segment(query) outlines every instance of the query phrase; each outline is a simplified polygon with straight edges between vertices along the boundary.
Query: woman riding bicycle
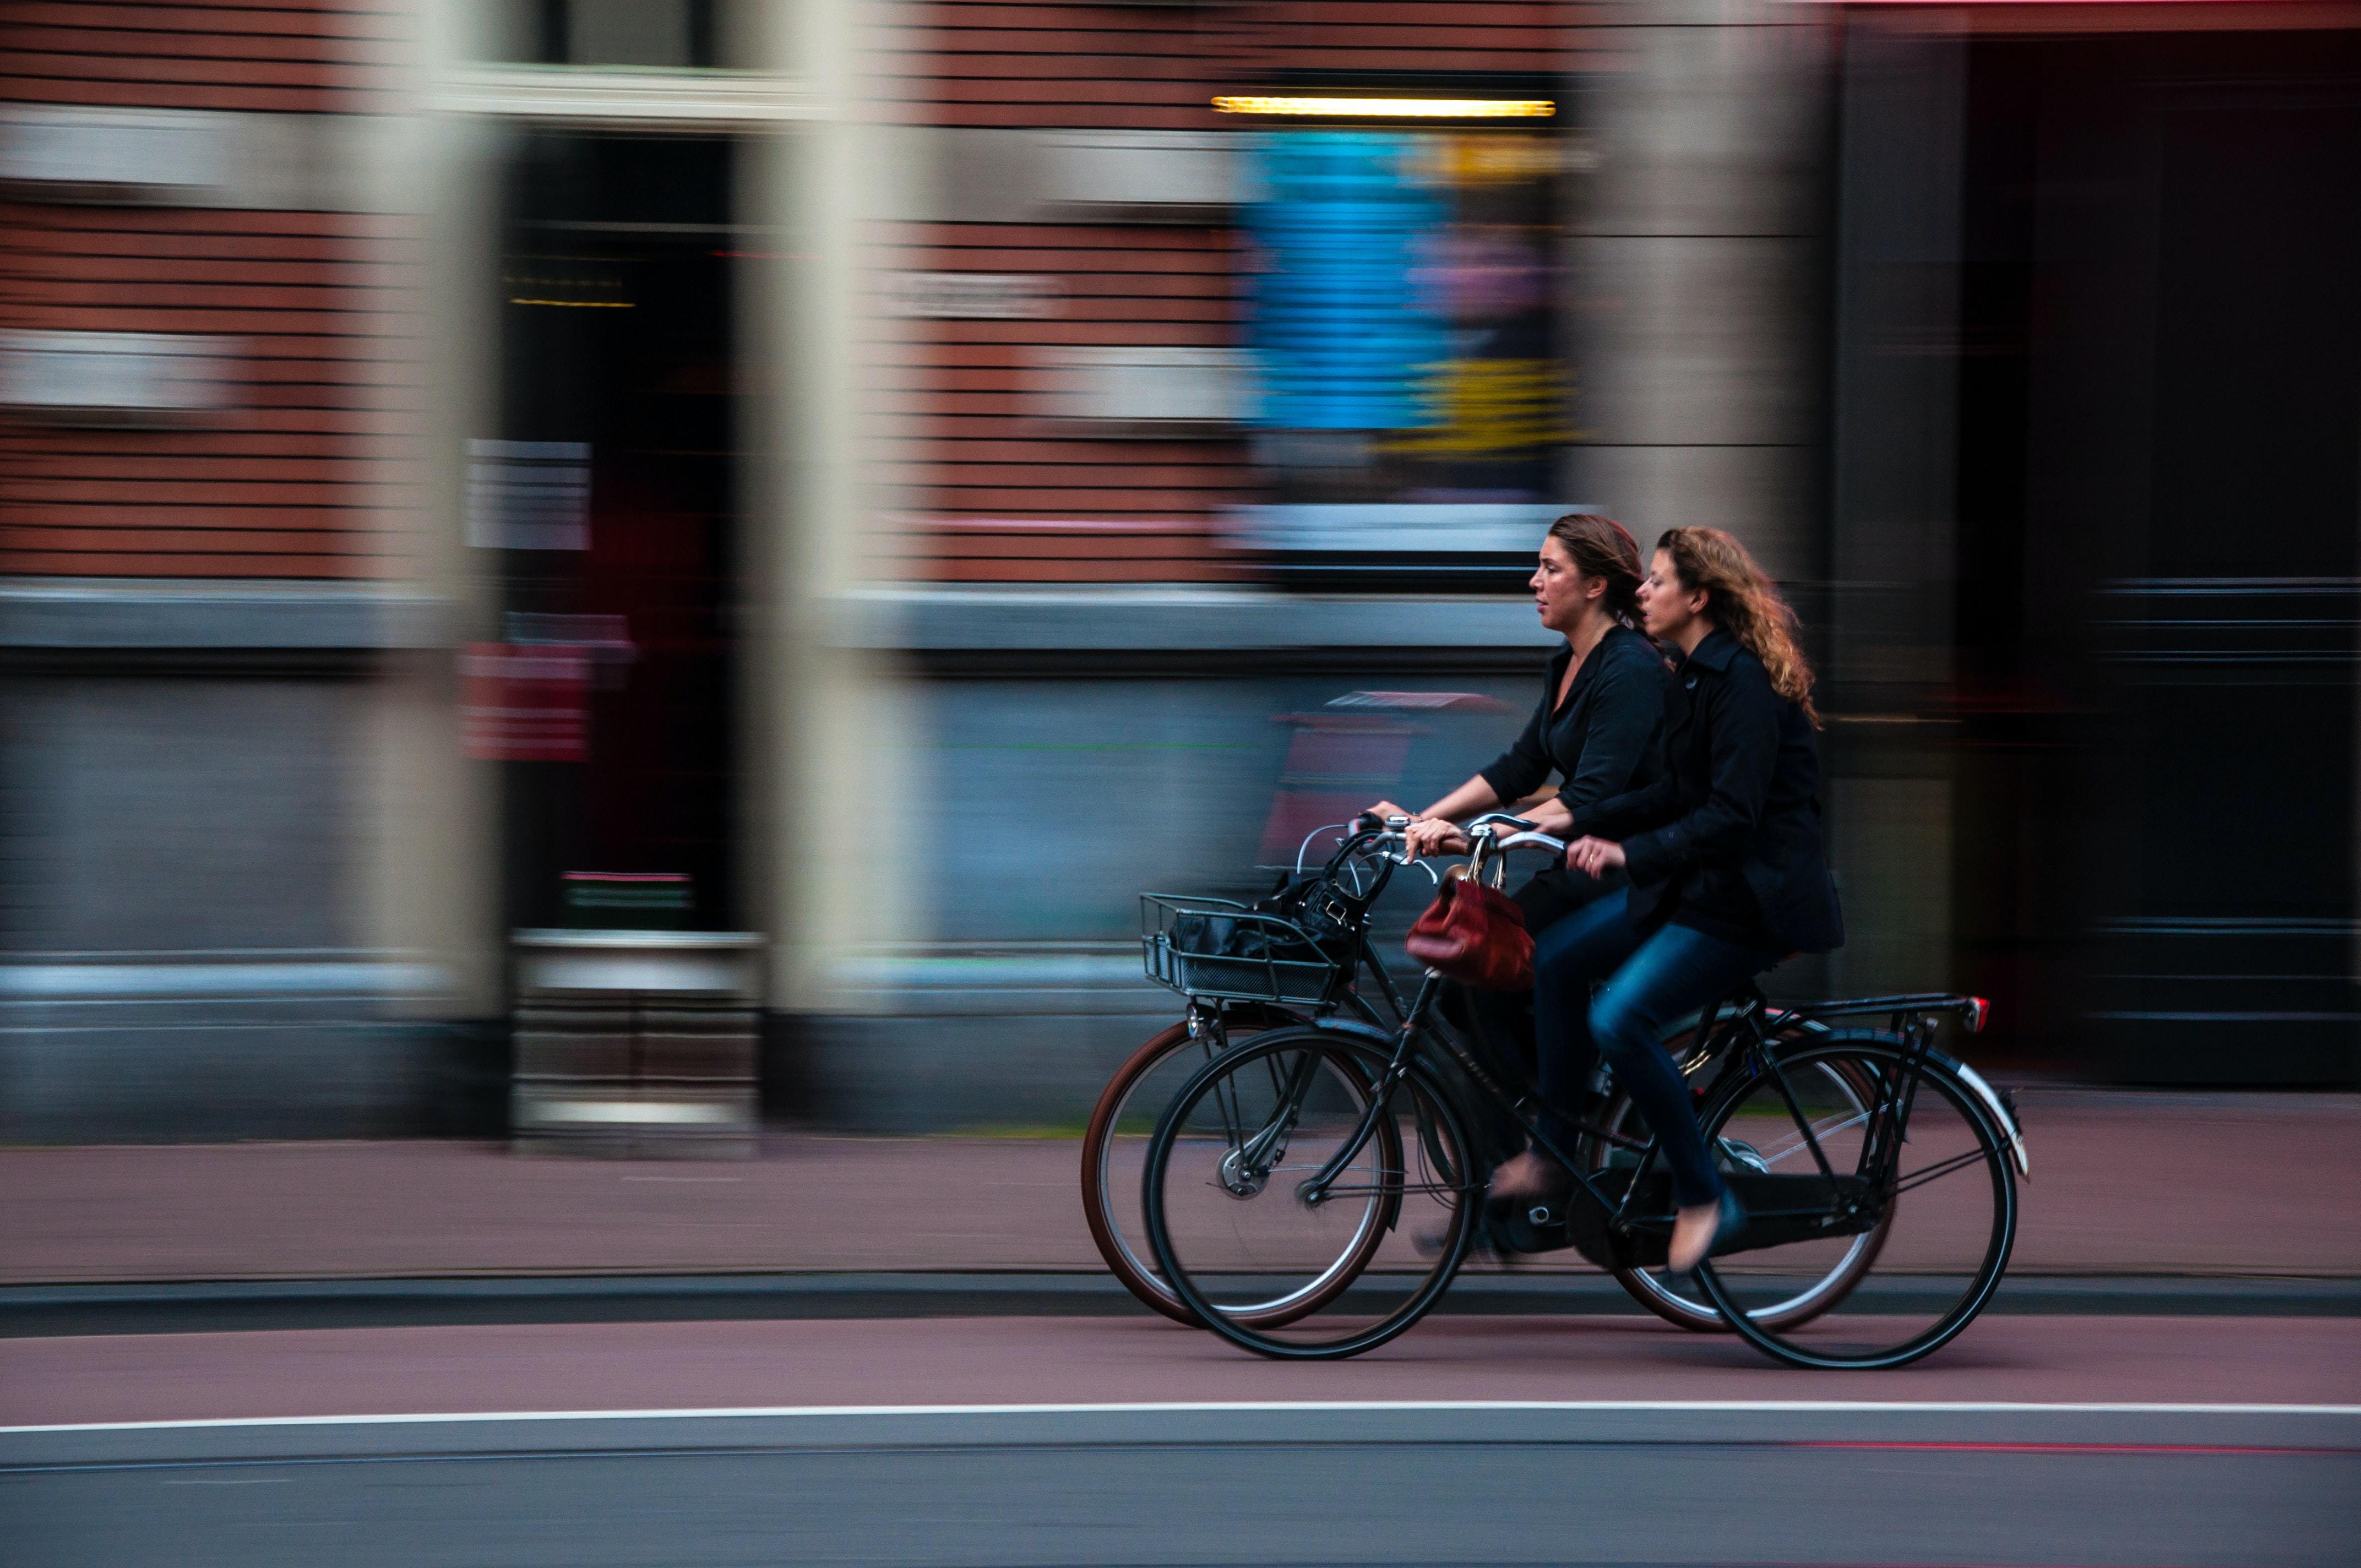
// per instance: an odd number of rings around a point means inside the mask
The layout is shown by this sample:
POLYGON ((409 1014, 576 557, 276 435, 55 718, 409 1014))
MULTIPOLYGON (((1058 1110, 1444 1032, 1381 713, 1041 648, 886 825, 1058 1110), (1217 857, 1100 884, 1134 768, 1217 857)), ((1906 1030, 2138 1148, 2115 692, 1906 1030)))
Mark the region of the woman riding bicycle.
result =
MULTIPOLYGON (((1564 837, 1574 810, 1642 786, 1655 778, 1665 706, 1666 667, 1660 652, 1635 629, 1642 563, 1636 543, 1623 527, 1604 516, 1574 512, 1554 521, 1541 546, 1538 567, 1530 582, 1542 624, 1566 639, 1552 656, 1540 700, 1521 735, 1497 760, 1411 819, 1404 833, 1410 856, 1463 853, 1469 848, 1457 822, 1529 797, 1556 773, 1562 780, 1555 796, 1524 814, 1545 831, 1564 837)), ((1613 886, 1552 864, 1536 874, 1513 894, 1529 930, 1537 935, 1613 886)), ((1530 993, 1466 992, 1455 987, 1454 1014, 1471 1004, 1494 1046, 1531 1067, 1534 1052, 1530 993)), ((1408 814, 1389 801, 1369 808, 1380 820, 1408 814)))
MULTIPOLYGON (((1679 527, 1663 535, 1638 598, 1647 633, 1681 659, 1668 690, 1662 775, 1643 788, 1571 808, 1567 867, 1598 880, 1620 872, 1625 881, 1536 937, 1534 1000, 1543 1096, 1555 1113, 1576 1103, 1601 1054, 1654 1133, 1669 1166, 1678 1211, 1667 1262, 1675 1272, 1691 1269, 1745 1220, 1706 1147, 1685 1079, 1658 1045, 1664 1025, 1724 995, 1796 951, 1828 951, 1843 943, 1841 916, 1821 844, 1811 670, 1796 643, 1794 613, 1742 546, 1720 530, 1679 527)), ((1493 1183, 1496 1196, 1538 1194, 1552 1183, 1547 1161, 1532 1150, 1503 1167, 1493 1183)))

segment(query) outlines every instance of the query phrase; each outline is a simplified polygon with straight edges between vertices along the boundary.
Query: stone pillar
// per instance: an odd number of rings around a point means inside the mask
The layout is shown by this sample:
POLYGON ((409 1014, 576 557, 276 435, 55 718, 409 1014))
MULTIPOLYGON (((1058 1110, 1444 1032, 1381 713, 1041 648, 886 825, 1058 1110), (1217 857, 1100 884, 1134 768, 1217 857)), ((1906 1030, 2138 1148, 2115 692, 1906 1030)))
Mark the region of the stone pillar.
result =
MULTIPOLYGON (((1600 506, 1631 528, 1645 551, 1667 527, 1708 524, 1732 532, 1786 587, 1806 622, 1808 646, 1825 649, 1829 543, 1826 493, 1829 160, 1838 34, 1831 8, 1750 0, 1663 0, 1663 4, 1597 6, 1578 42, 1584 75, 1576 110, 1589 174, 1578 183, 1572 249, 1576 443, 1566 494, 1600 506)), ((1781 971, 1784 989, 1814 992, 1829 981, 1828 965, 1808 960, 1781 971)), ((1832 778, 1824 808, 1843 791, 1832 778)))
POLYGON ((1592 170, 1577 200, 1573 254, 1576 443, 1568 493, 1606 507, 1648 545, 1665 527, 1701 524, 1730 529, 1782 579, 1803 582, 1821 576, 1822 295, 1831 28, 1821 8, 1741 0, 1666 0, 1659 5, 1602 6, 1580 40, 1585 73, 1576 109, 1592 170))

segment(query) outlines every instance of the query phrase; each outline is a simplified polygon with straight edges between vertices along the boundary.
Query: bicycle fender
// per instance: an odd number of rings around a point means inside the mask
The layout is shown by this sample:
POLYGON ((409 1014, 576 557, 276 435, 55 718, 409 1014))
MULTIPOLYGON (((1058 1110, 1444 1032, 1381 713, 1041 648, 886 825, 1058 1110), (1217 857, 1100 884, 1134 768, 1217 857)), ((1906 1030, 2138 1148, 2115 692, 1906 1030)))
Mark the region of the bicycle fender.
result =
MULTIPOLYGON (((1975 1069, 1948 1053, 1936 1052, 1972 1091, 2008 1141, 2011 1157, 2022 1178, 2030 1179, 2029 1154, 2014 1108, 1975 1069)), ((1806 1032, 1830 1036, 1837 1031, 1817 1019, 1804 1019, 1800 1025, 1806 1032)))
POLYGON ((2022 1177, 2030 1180, 2029 1156, 2015 1114, 2003 1099, 1974 1069, 1954 1058, 1947 1058, 1954 1072, 1973 1091, 2008 1140, 2013 1158, 2022 1177))

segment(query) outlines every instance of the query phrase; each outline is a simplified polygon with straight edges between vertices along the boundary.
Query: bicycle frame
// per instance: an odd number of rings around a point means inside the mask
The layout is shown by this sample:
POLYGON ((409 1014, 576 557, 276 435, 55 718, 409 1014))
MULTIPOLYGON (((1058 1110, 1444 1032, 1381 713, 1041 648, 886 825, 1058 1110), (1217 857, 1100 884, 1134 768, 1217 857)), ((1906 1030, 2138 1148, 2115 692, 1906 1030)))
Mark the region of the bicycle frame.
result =
MULTIPOLYGON (((1910 1113, 1933 1039, 1932 1014, 1955 1011, 1979 1023, 1983 1003, 1976 998, 1928 993, 1775 1008, 1752 986, 1700 1014, 1701 1058, 1723 1061, 1707 1092, 1740 1071, 1769 1078, 1850 1227, 1876 1222, 1861 1194, 1875 1194, 1878 1204, 1948 1172, 1973 1156, 1963 1156, 1913 1174, 1906 1185, 1891 1189, 1910 1113), (1905 1048, 1905 1061, 1873 1086, 1865 1152, 1852 1172, 1839 1176, 1820 1143, 1821 1131, 1803 1111, 1769 1047, 1796 1027, 1826 1027, 1826 1018, 1889 1013, 1905 1048)), ((1318 1204, 1375 1135, 1394 1093, 1409 1077, 1422 1038, 1437 1039, 1448 1059, 1496 1109, 1504 1113, 1567 1172, 1620 1234, 1669 1231, 1674 1216, 1631 1212, 1658 1152, 1655 1139, 1638 1140, 1588 1122, 1576 1122, 1577 1132, 1642 1155, 1620 1195, 1609 1197, 1524 1106, 1532 1094, 1510 1094, 1451 1032, 1431 1028, 1431 1015, 1442 979, 1430 970, 1393 1035, 1393 1051, 1371 1090, 1370 1103, 1345 1144, 1298 1189, 1304 1202, 1318 1204)), ((1281 1112, 1255 1141, 1258 1151, 1284 1134, 1295 1120, 1304 1086, 1290 1082, 1281 1099, 1281 1112)), ((2018 1141, 2013 1119, 2004 1116, 1996 1124, 2014 1144, 2018 1141)), ((1757 1218, 1808 1217, 1807 1212, 1766 1211, 1757 1218)), ((1418 1110, 1422 1141, 1433 1147, 1424 1112, 1418 1110)), ((1457 1191, 1480 1191, 1483 1185, 1471 1179, 1454 1184, 1457 1191)))

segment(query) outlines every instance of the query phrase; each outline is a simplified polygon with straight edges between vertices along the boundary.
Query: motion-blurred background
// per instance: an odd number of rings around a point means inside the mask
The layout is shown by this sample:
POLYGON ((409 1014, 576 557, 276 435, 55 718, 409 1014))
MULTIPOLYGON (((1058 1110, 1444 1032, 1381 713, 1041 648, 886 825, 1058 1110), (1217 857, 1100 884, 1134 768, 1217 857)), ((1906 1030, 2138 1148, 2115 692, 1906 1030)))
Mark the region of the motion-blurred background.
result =
POLYGON ((1528 711, 1548 644, 1521 587, 1546 521, 1567 509, 1734 531, 1790 587, 1821 669, 1827 812, 1852 941, 1776 977, 1788 993, 1961 988, 1996 999, 1986 1054, 2021 1073, 2123 1083, 2323 1087, 2361 1081, 2356 976, 2361 578, 2361 6, 2322 3, 1841 5, 1798 0, 408 0, 162 5, 0 3, 0 1139, 17 1142, 500 1133, 604 1146, 744 1146, 763 1115, 844 1128, 1071 1127, 1120 1057, 1177 1008, 1138 978, 1136 893, 1246 887, 1312 828, 1383 795, 1420 806, 1488 761, 1528 711))

